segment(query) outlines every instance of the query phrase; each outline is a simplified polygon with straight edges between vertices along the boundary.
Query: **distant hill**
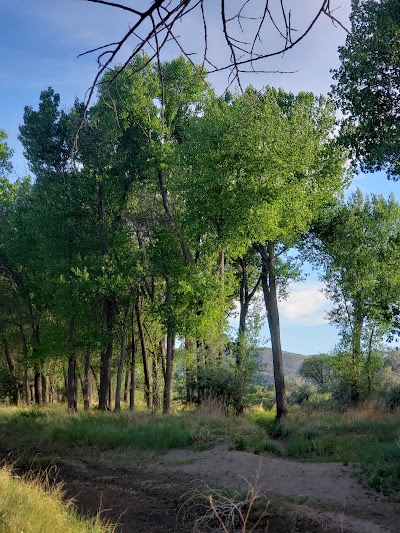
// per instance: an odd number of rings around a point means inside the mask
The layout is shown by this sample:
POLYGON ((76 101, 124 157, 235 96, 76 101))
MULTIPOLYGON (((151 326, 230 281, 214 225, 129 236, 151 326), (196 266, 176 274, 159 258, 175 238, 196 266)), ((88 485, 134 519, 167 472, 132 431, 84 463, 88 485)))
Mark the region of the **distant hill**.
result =
MULTIPOLYGON (((307 356, 299 354, 283 351, 283 362, 284 366, 285 378, 291 378, 297 376, 300 367, 307 356)), ((260 349, 259 356, 262 367, 261 373, 268 384, 269 383, 273 382, 273 371, 272 352, 272 348, 265 347, 260 349)))

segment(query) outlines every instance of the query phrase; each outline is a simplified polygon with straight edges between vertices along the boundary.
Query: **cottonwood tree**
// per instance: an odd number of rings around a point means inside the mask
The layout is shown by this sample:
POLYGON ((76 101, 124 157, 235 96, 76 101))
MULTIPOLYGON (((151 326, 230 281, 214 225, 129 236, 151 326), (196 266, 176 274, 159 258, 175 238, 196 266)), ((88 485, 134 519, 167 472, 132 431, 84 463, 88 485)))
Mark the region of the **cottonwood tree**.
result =
POLYGON ((335 304, 333 309, 328 314, 329 319, 340 328, 342 343, 341 370, 347 384, 350 388, 352 403, 358 403, 363 395, 363 382, 367 384, 368 394, 374 371, 373 343, 376 337, 378 340, 391 324, 392 317, 385 311, 400 300, 400 279, 398 271, 398 265, 400 257, 399 238, 400 234, 400 206, 391 195, 387 200, 380 196, 374 195, 364 197, 359 189, 350 198, 347 203, 338 204, 327 210, 321 220, 313 229, 314 239, 308 255, 310 260, 323 267, 322 279, 326 284, 326 293, 335 304))
POLYGON ((341 63, 340 67, 333 71, 336 84, 331 88, 334 99, 345 115, 341 133, 344 145, 351 147, 355 162, 365 171, 388 169, 388 177, 398 179, 400 175, 400 161, 399 157, 400 127, 399 121, 400 103, 400 3, 396 0, 352 0, 351 31, 347 37, 345 46, 339 48, 341 63))
POLYGON ((269 88, 260 93, 249 87, 242 96, 227 95, 223 98, 212 98, 207 102, 202 115, 189 120, 182 149, 182 168, 179 190, 186 200, 187 212, 192 230, 215 240, 218 246, 233 258, 242 256, 252 246, 260 256, 260 275, 271 336, 274 364, 278 419, 286 414, 286 399, 279 326, 277 253, 286 250, 301 233, 306 231, 319 210, 340 190, 344 182, 344 155, 332 137, 335 119, 332 105, 323 98, 316 98, 311 94, 301 93, 297 96, 269 88))

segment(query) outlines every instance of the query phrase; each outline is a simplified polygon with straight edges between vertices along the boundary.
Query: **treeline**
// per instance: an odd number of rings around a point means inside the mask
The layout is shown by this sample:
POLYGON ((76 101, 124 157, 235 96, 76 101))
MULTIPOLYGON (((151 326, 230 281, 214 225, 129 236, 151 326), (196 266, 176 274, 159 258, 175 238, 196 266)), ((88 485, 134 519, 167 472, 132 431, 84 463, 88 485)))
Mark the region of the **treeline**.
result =
POLYGON ((258 292, 262 297, 271 335, 278 419, 287 411, 277 299, 285 293, 287 283, 299 273, 289 251, 298 244, 303 255, 324 265, 328 291, 338 305, 331 319, 342 327, 343 339, 355 376, 349 383, 354 403, 360 399, 357 381, 364 356, 363 345, 367 328, 373 337, 394 329, 400 285, 395 267, 399 257, 399 207, 393 198, 363 198, 359 192, 346 204, 339 197, 349 181, 346 149, 335 139, 335 109, 329 100, 306 93, 292 94, 271 88, 217 97, 202 70, 181 58, 154 66, 146 56, 135 60, 120 75, 113 69, 99 83, 97 102, 88 110, 77 100, 69 111, 60 109, 59 95, 51 88, 41 93, 38 111, 26 106, 19 136, 35 181, 26 178, 13 183, 8 179, 10 151, 1 140, 0 222, 0 336, 4 357, 0 372, 3 394, 16 404, 21 400, 43 404, 55 397, 66 398, 69 410, 76 410, 80 381, 85 410, 89 408, 95 384, 99 410, 120 409, 124 398, 133 410, 137 388, 142 389, 148 409, 170 410, 177 338, 182 361, 178 374, 185 379, 187 400, 211 368, 229 372, 234 382, 236 413, 243 411, 244 389, 252 370, 250 338, 258 319, 251 316, 251 304, 258 292), (239 329, 233 342, 227 335, 227 322, 235 303, 239 301, 239 329))

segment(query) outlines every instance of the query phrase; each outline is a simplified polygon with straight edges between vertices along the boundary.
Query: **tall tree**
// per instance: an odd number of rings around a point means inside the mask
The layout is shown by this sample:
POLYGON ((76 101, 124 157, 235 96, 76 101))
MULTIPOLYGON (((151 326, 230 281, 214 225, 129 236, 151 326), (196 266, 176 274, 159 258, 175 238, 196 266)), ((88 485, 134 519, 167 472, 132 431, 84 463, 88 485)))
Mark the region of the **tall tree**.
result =
POLYGON ((371 344, 374 335, 380 335, 383 325, 390 326, 391 318, 386 312, 393 304, 397 304, 400 298, 400 277, 398 271, 398 265, 400 257, 400 206, 391 195, 386 201, 382 196, 364 197, 359 189, 350 198, 347 203, 339 204, 326 211, 320 222, 313 229, 314 236, 309 253, 310 260, 322 266, 324 270, 322 278, 326 285, 326 292, 335 305, 329 316, 330 320, 339 326, 342 338, 342 345, 349 354, 349 360, 345 362, 347 369, 347 382, 351 390, 351 401, 356 404, 362 397, 363 380, 372 374, 371 344))
POLYGON ((373 171, 387 168, 389 177, 397 180, 400 176, 400 125, 399 120, 400 100, 400 4, 397 0, 352 0, 351 31, 344 46, 339 48, 341 66, 333 72, 337 84, 331 88, 335 102, 342 110, 345 116, 341 133, 344 145, 351 147, 356 162, 360 164, 362 170, 373 171))
POLYGON ((186 132, 186 141, 182 147, 182 177, 178 189, 186 198, 188 225, 196 236, 207 236, 206 243, 213 239, 218 248, 234 258, 244 254, 252 245, 260 255, 260 272, 273 349, 278 419, 286 414, 286 399, 280 338, 276 260, 276 246, 280 244, 287 248, 303 232, 307 230, 316 213, 340 190, 344 182, 344 155, 331 137, 335 122, 332 105, 323 98, 316 98, 311 94, 301 93, 297 96, 270 88, 260 93, 250 87, 242 96, 227 95, 224 99, 209 98, 202 115, 191 119, 186 132))

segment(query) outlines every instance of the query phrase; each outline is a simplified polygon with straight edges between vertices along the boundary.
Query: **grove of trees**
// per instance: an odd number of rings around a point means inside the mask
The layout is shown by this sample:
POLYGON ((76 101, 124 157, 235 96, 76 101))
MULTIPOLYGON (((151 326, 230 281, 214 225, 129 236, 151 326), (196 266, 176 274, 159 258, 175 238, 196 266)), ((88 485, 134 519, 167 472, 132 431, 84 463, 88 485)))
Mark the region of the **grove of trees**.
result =
MULTIPOLYGON (((71 412, 78 409, 78 391, 82 391, 84 408, 88 410, 95 395, 99 410, 120 409, 123 399, 134 410, 137 390, 142 390, 148 410, 170 412, 174 377, 183 383, 186 401, 198 401, 213 389, 212 370, 237 413, 243 412, 245 390, 254 369, 254 332, 251 305, 256 297, 262 298, 270 332, 278 419, 287 413, 287 396, 283 368, 278 302, 297 273, 290 251, 297 245, 304 256, 322 268, 326 291, 335 304, 329 318, 341 328, 341 343, 336 369, 349 392, 349 400, 355 404, 368 395, 378 366, 376 345, 386 334, 396 335, 400 295, 400 279, 397 267, 400 253, 400 207, 393 198, 365 197, 358 191, 345 203, 342 193, 351 176, 347 163, 349 155, 365 169, 389 167, 390 176, 398 176, 398 72, 400 12, 397 1, 353 1, 352 32, 340 53, 343 64, 335 74, 334 100, 346 114, 338 136, 335 105, 327 98, 309 93, 293 94, 269 87, 216 95, 207 78, 206 69, 183 57, 164 62, 135 52, 127 64, 100 71, 97 100, 89 106, 77 100, 69 111, 60 107, 60 98, 53 88, 42 91, 37 110, 26 106, 19 136, 34 179, 10 180, 10 153, 4 132, 0 131, 0 342, 4 356, 0 366, 1 400, 41 404, 65 399, 71 412), (239 301, 239 330, 228 336, 228 318, 239 301)), ((321 385, 329 377, 322 357, 313 369, 321 385)), ((320 8, 329 14, 329 1, 320 8)))

